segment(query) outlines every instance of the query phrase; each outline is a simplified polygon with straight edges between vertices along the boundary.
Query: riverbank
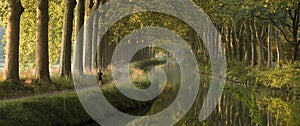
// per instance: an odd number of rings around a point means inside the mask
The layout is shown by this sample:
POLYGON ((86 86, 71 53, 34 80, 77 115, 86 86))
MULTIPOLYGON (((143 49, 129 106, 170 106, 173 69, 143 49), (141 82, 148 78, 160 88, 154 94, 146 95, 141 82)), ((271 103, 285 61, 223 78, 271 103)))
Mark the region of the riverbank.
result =
MULTIPOLYGON (((3 100, 0 103, 0 125, 10 126, 17 125, 86 125, 90 123, 95 123, 92 118, 88 115, 82 106, 77 96, 76 92, 72 91, 66 92, 61 92, 53 94, 36 96, 15 99, 3 100)), ((142 115, 146 113, 150 107, 153 101, 141 102, 134 101, 127 98, 115 88, 111 86, 114 84, 109 84, 101 89, 106 98, 116 108, 121 111, 135 115, 142 115)), ((111 115, 114 113, 106 113, 104 111, 101 115, 111 115)))
MULTIPOLYGON (((81 125, 96 124, 90 116, 85 111, 82 106, 74 89, 73 81, 65 78, 60 78, 57 76, 52 76, 53 84, 42 84, 28 78, 22 78, 22 83, 18 84, 12 84, 4 81, 0 83, 0 125, 74 125, 81 125), (26 81, 30 79, 30 82, 26 81)), ((109 71, 105 71, 104 74, 103 86, 101 86, 101 89, 106 98, 114 107, 123 112, 134 115, 144 115, 150 108, 154 100, 151 101, 141 102, 130 99, 123 95, 115 86, 112 82, 112 78, 109 71)), ((139 69, 144 64, 152 65, 150 64, 160 64, 164 62, 161 59, 156 61, 142 61, 131 64, 130 74, 137 74, 136 71, 143 71, 139 69)), ((141 78, 132 78, 134 83, 137 86, 141 88, 147 88, 150 84, 147 73, 143 73, 138 77, 145 76, 141 78)), ((104 113, 101 115, 113 115, 113 113, 104 113)))
MULTIPOLYGON (((210 125, 221 124, 242 125, 246 124, 257 125, 300 125, 298 118, 300 118, 300 109, 297 107, 300 106, 300 69, 299 64, 293 64, 280 68, 276 68, 269 70, 259 70, 256 68, 245 67, 242 63, 228 62, 226 85, 222 96, 217 107, 209 118, 201 122, 197 120, 202 106, 202 102, 206 95, 206 90, 209 86, 210 76, 210 66, 200 66, 201 90, 193 106, 187 115, 180 120, 176 125, 210 125)), ((59 78, 58 76, 52 76, 53 84, 47 85, 38 83, 33 80, 29 83, 30 78, 22 78, 23 83, 18 85, 5 82, 0 82, 0 95, 2 100, 0 104, 0 120, 0 125, 13 124, 18 125, 22 122, 27 125, 32 125, 29 123, 55 122, 50 125, 84 125, 84 123, 96 123, 86 114, 79 101, 75 92, 72 80, 59 78), (85 114, 79 117, 77 115, 84 112, 85 114), (44 109, 50 107, 49 111, 44 109)), ((101 88, 105 96, 114 107, 124 112, 135 115, 154 114, 163 110, 174 100, 180 87, 178 85, 180 81, 177 74, 176 70, 179 70, 176 65, 171 65, 166 69, 172 69, 168 75, 169 81, 164 91, 155 101, 141 102, 135 101, 124 96, 114 85, 109 71, 104 72, 105 84, 101 88)), ((130 67, 131 78, 136 86, 143 89, 149 87, 150 83, 147 72, 141 69, 148 69, 157 65, 166 63, 166 60, 153 60, 151 61, 143 61, 132 63, 130 67)))

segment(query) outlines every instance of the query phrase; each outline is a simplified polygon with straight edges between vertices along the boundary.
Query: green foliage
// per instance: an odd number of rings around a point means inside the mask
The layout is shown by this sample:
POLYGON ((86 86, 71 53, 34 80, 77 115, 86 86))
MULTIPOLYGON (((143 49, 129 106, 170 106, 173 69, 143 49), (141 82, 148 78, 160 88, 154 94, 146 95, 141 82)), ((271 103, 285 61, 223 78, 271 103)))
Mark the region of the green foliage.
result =
POLYGON ((5 28, 7 24, 7 18, 8 10, 7 12, 8 6, 7 1, 5 0, 0 0, 0 24, 4 26, 5 28))
POLYGON ((254 88, 251 90, 244 88, 236 87, 229 85, 227 85, 226 88, 232 95, 233 93, 234 98, 241 102, 249 107, 249 113, 251 118, 252 118, 256 125, 262 125, 262 120, 261 118, 257 96, 254 92, 255 92, 255 90, 254 88))
POLYGON ((291 123, 298 125, 300 125, 300 119, 299 121, 300 115, 300 106, 299 108, 300 104, 300 99, 296 99, 298 100, 291 101, 293 102, 289 104, 290 108, 292 111, 292 121, 291 119, 292 122, 291 123))
MULTIPOLYGON (((34 66, 35 62, 36 28, 36 1, 34 0, 21 0, 23 6, 25 10, 22 15, 21 17, 20 26, 20 51, 19 56, 21 68, 28 69, 32 69, 34 66)), ((50 0, 49 3, 49 18, 50 16, 49 23, 49 60, 51 64, 53 64, 57 63, 60 55, 61 42, 62 36, 63 20, 64 4, 64 0, 63 1, 59 0, 50 0)), ((0 3, 0 24, 6 27, 7 23, 7 10, 8 8, 6 0, 1 0, 0 3)))
POLYGON ((65 2, 64 1, 66 0, 50 0, 49 7, 49 18, 50 16, 49 23, 49 54, 50 58, 49 60, 51 64, 54 64, 58 62, 61 52, 62 33, 63 25, 64 6, 65 2))
POLYGON ((86 122, 88 122, 90 119, 89 115, 85 112, 80 103, 75 92, 69 92, 71 93, 59 94, 51 96, 44 96, 29 98, 5 101, 0 103, 0 124, 7 125, 7 126, 12 125, 70 125, 74 125, 86 122))
POLYGON ((278 125, 278 124, 283 125, 291 125, 292 117, 292 110, 289 105, 289 104, 279 98, 269 97, 271 98, 263 98, 261 102, 263 102, 260 104, 264 104, 261 106, 265 106, 265 112, 271 112, 271 117, 272 115, 275 119, 273 124, 278 125))
POLYGON ((229 61, 228 63, 227 80, 229 82, 233 82, 242 84, 249 83, 253 85, 254 86, 258 85, 277 89, 285 89, 296 88, 300 87, 300 67, 299 63, 292 63, 283 67, 284 68, 276 68, 269 70, 261 71, 254 68, 247 67, 242 63, 229 61))
POLYGON ((256 72, 255 71, 253 68, 246 67, 244 63, 233 61, 228 61, 227 66, 227 71, 226 76, 227 74, 227 80, 232 81, 236 81, 241 84, 244 84, 248 81, 254 81, 255 79, 255 74, 252 74, 256 72))
POLYGON ((258 75, 259 82, 264 86, 281 89, 282 87, 283 89, 290 88, 299 87, 300 81, 300 69, 292 66, 288 66, 287 68, 274 68, 276 69, 261 72, 258 75))
POLYGON ((114 42, 118 39, 124 37, 132 32, 137 29, 144 28, 148 26, 156 26, 166 28, 176 33, 188 41, 191 36, 188 35, 188 33, 191 29, 188 25, 179 19, 175 17, 166 14, 155 12, 138 12, 140 13, 135 13, 131 15, 125 17, 113 25, 110 30, 111 35, 109 39, 114 42))
MULTIPOLYGON (((3 28, 2 30, 3 26, 5 28, 7 24, 7 15, 8 13, 7 8, 8 8, 6 0, 0 0, 0 59, 4 58, 4 53, 5 49, 4 46, 5 40, 6 36, 5 38, 5 32, 3 28)), ((0 67, 1 69, 1 65, 0 67)))
MULTIPOLYGON (((34 66, 35 62, 35 58, 36 36, 36 8, 37 4, 35 0, 28 0, 26 1, 22 1, 22 4, 25 9, 25 11, 22 15, 21 19, 20 36, 20 64, 23 68, 28 69, 32 69, 34 66)), ((48 29, 49 35, 49 60, 51 64, 53 64, 57 63, 60 55, 61 41, 62 37, 63 19, 64 5, 64 1, 55 0, 51 0, 50 2, 49 0, 49 31, 48 29)))
POLYGON ((36 7, 37 5, 35 0, 28 0, 25 2, 26 1, 22 1, 22 4, 25 10, 21 16, 20 25, 20 44, 19 49, 20 47, 19 60, 21 68, 29 67, 27 68, 29 69, 34 67, 35 58, 36 32, 36 20, 35 22, 36 16, 36 7))
MULTIPOLYGON (((86 113, 78 99, 76 92, 72 91, 71 92, 50 94, 51 95, 37 96, 24 98, 22 99, 6 100, 0 103, 0 124, 9 126, 10 125, 76 125, 88 123, 91 123, 91 117, 86 113)), ((121 111, 131 114, 136 115, 142 115, 146 113, 151 105, 153 101, 141 102, 130 99, 125 96, 112 84, 108 84, 101 89, 104 94, 111 104, 117 108, 121 111)), ((91 93, 89 98, 94 98, 94 95, 99 93, 96 90, 96 93, 91 93)), ((11 84, 7 84, 8 88, 12 88, 8 86, 16 86, 11 84)), ((103 115, 107 114, 111 113, 103 113, 103 115)))
POLYGON ((0 74, 0 99, 5 99, 21 97, 35 95, 48 93, 74 89, 73 81, 67 78, 61 78, 56 74, 52 75, 51 80, 52 78, 53 83, 51 84, 44 84, 32 79, 34 77, 30 76, 24 76, 25 74, 27 75, 30 73, 22 73, 21 75, 21 79, 22 83, 20 84, 14 84, 4 81, 2 81, 2 77, 0 74))

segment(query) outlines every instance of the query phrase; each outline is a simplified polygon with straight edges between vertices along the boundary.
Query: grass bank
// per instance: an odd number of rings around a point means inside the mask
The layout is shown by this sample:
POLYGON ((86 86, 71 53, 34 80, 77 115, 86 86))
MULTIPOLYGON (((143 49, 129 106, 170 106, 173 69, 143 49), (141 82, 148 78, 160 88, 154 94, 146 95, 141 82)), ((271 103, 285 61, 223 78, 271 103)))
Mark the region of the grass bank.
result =
MULTIPOLYGON (((39 83, 32 78, 32 76, 25 76, 22 72, 22 84, 13 84, 3 81, 0 82, 0 125, 10 126, 19 125, 83 125, 91 123, 95 123, 88 114, 87 114, 82 106, 74 89, 73 81, 65 78, 61 78, 56 74, 52 74, 51 78, 53 82, 52 84, 45 84, 39 83), (50 91, 50 95, 46 93, 50 91)), ((104 85, 101 89, 106 98, 114 107, 123 112, 133 115, 144 115, 150 108, 154 100, 143 102, 130 99, 125 96, 117 89, 113 83, 109 83, 104 85)), ((132 78, 137 87, 142 88, 147 88, 150 84, 147 73, 139 68, 145 65, 152 65, 164 63, 166 61, 160 60, 155 61, 141 61, 132 64, 132 67, 138 69, 131 69, 132 78)), ((111 75, 109 73, 104 73, 106 77, 111 79, 111 75)), ((102 115, 112 114, 110 113, 104 113, 102 115)))
POLYGON ((24 97, 29 96, 38 95, 47 93, 56 92, 67 90, 73 90, 74 88, 73 81, 70 79, 66 78, 62 78, 57 75, 59 74, 52 74, 51 78, 52 82, 53 83, 47 84, 45 84, 37 81, 30 75, 26 73, 28 72, 22 72, 21 75, 21 83, 17 84, 15 84, 5 81, 0 80, 0 99, 7 99, 24 97))
MULTIPOLYGON (((0 125, 10 126, 21 125, 27 126, 28 125, 83 125, 91 123, 94 123, 90 116, 86 113, 81 104, 77 96, 76 92, 73 91, 51 95, 37 96, 23 98, 19 99, 15 99, 5 100, 0 102, 0 125)), ((142 115, 149 110, 153 101, 141 102, 135 101, 126 97, 113 86, 113 84, 109 84, 101 89, 106 97, 113 106, 119 110, 132 115, 142 115)), ((114 113, 103 113, 100 115, 110 115, 114 113)), ((95 96, 90 96, 88 97, 92 98, 95 96)))

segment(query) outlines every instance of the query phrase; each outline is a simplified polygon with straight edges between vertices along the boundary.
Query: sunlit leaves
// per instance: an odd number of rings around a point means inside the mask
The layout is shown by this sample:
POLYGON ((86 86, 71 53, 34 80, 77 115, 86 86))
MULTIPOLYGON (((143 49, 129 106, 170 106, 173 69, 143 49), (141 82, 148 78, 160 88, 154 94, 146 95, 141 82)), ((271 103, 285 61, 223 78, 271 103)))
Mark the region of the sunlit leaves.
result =
POLYGON ((273 123, 277 125, 291 125, 292 117, 292 111, 289 105, 284 101, 279 98, 271 97, 270 98, 266 98, 262 99, 262 103, 266 106, 265 108, 265 112, 269 112, 270 110, 271 116, 275 118, 273 123))
POLYGON ((19 59, 21 67, 21 68, 28 67, 32 68, 33 66, 34 61, 35 57, 35 46, 36 34, 35 36, 36 29, 36 25, 35 21, 36 17, 36 10, 35 8, 36 4, 35 0, 26 0, 26 2, 22 0, 22 4, 25 10, 21 16, 20 27, 20 44, 19 49, 20 47, 19 59))
POLYGON ((49 60, 51 64, 53 64, 57 63, 60 55, 61 49, 62 33, 63 25, 64 2, 64 0, 50 0, 49 7, 49 18, 50 16, 49 25, 49 54, 50 58, 49 60))
MULTIPOLYGON (((21 2, 26 11, 22 14, 21 20, 20 35, 20 64, 22 68, 25 68, 30 69, 34 67, 35 59, 36 37, 36 1, 34 0, 25 0, 21 2)), ((48 29, 49 35, 49 51, 50 63, 53 64, 57 62, 59 58, 61 44, 63 21, 63 12, 64 6, 63 1, 59 0, 50 0, 49 3, 49 31, 48 29)))
POLYGON ((299 85, 299 80, 298 80, 300 77, 300 70, 299 68, 295 68, 291 66, 287 67, 289 68, 281 69, 273 69, 275 70, 262 72, 259 75, 259 80, 263 85, 268 87, 281 89, 284 88, 291 88, 298 87, 299 85))
POLYGON ((8 13, 7 8, 8 10, 8 5, 6 1, 7 0, 0 0, 0 24, 4 26, 5 28, 7 24, 7 18, 8 14, 7 16, 8 13))
POLYGON ((115 38, 110 38, 114 41, 119 37, 123 37, 137 29, 144 28, 142 27, 152 26, 163 27, 168 29, 178 34, 184 38, 188 38, 188 36, 186 36, 187 33, 190 29, 190 27, 182 21, 172 16, 161 13, 153 12, 143 12, 139 13, 135 13, 131 15, 124 18, 117 23, 113 25, 114 26, 110 29, 114 37, 115 38))

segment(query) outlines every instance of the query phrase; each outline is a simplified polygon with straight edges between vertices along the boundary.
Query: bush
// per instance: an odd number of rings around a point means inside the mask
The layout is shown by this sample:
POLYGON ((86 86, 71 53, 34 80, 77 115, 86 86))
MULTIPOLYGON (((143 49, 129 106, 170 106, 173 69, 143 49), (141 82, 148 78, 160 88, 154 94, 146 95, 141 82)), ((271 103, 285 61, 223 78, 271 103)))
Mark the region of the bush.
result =
POLYGON ((288 67, 286 68, 276 68, 272 70, 270 70, 264 71, 259 74, 259 78, 258 78, 261 85, 269 87, 273 88, 277 88, 280 89, 285 88, 289 89, 290 88, 299 87, 300 81, 300 69, 298 68, 292 67, 288 67))

